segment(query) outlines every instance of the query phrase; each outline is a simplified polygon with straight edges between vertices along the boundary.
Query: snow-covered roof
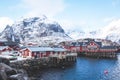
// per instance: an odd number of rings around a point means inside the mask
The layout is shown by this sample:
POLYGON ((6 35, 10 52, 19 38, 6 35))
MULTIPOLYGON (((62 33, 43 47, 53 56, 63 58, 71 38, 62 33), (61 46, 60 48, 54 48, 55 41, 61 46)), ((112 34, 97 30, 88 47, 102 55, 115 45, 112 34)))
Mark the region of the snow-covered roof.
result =
POLYGON ((30 49, 32 51, 52 51, 54 50, 50 47, 28 47, 28 49, 30 49))
POLYGON ((16 60, 12 60, 10 61, 11 63, 14 62, 26 60, 28 58, 19 57, 21 56, 16 56, 17 59, 16 60))
POLYGON ((66 49, 62 48, 56 48, 56 47, 52 49, 55 51, 63 51, 61 52, 66 51, 68 51, 66 49))
POLYGON ((114 46, 102 46, 101 49, 118 49, 114 46))
POLYGON ((6 48, 8 48, 8 46, 0 46, 0 50, 2 50, 6 48))
POLYGON ((2 40, 0 37, 0 42, 7 42, 7 40, 2 38, 2 40))
POLYGON ((66 51, 68 51, 66 49, 57 47, 52 48, 50 47, 27 47, 29 50, 34 51, 63 51, 61 52, 66 51))

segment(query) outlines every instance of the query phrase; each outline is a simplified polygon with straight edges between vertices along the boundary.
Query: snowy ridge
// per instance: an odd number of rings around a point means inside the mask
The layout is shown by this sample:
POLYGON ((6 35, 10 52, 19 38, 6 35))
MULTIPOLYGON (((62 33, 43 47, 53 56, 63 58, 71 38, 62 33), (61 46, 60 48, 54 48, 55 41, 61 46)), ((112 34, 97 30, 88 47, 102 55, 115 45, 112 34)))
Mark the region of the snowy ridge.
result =
POLYGON ((7 40, 11 40, 14 41, 16 40, 21 42, 24 43, 26 42, 26 44, 30 42, 33 42, 39 44, 37 45, 44 43, 45 41, 56 42, 68 40, 71 40, 71 38, 66 34, 65 33, 61 26, 56 22, 54 21, 52 21, 46 18, 48 17, 45 16, 41 16, 43 17, 38 17, 26 18, 22 20, 17 22, 11 26, 7 26, 1 34, 2 39, 3 38, 7 38, 7 40))
POLYGON ((76 31, 75 30, 68 32, 68 35, 74 39, 78 39, 91 38, 105 38, 101 35, 102 31, 100 30, 98 30, 89 32, 81 31, 76 31))
POLYGON ((68 32, 70 34, 67 34, 73 38, 77 39, 88 38, 98 38, 110 40, 114 42, 116 42, 120 44, 120 19, 116 19, 118 20, 114 20, 110 22, 107 26, 101 27, 103 28, 95 31, 86 32, 83 30, 84 31, 79 30, 81 31, 75 31, 75 30, 68 32))
POLYGON ((44 44, 42 43, 49 44, 58 43, 62 41, 66 41, 75 39, 92 38, 98 38, 110 40, 114 42, 120 43, 120 19, 114 20, 112 21, 106 26, 101 29, 93 31, 87 32, 85 32, 85 31, 81 29, 82 30, 71 29, 65 32, 62 28, 57 22, 50 20, 45 16, 44 15, 40 17, 25 18, 15 22, 12 26, 10 26, 8 25, 1 34, 0 38, 3 38, 8 40, 17 41, 23 43, 27 43, 31 42, 35 43, 39 45, 44 44), (74 39, 71 39, 72 38, 74 39))
POLYGON ((120 43, 120 19, 116 19, 118 20, 113 20, 110 24, 106 26, 104 30, 103 30, 106 37, 106 39, 111 40, 115 42, 120 43))

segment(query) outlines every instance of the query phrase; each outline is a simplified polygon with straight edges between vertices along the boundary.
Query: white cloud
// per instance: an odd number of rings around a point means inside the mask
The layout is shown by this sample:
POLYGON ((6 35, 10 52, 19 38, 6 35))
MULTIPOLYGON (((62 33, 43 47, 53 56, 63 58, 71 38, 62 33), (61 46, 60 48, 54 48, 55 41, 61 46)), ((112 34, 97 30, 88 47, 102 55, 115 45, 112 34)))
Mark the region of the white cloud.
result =
POLYGON ((54 21, 57 21, 59 23, 66 32, 71 31, 83 31, 84 27, 85 29, 86 23, 85 21, 76 21, 65 19, 60 19, 58 20, 58 19, 54 21))
POLYGON ((64 0, 22 0, 21 6, 24 8, 25 8, 30 11, 25 15, 28 16, 40 16, 42 14, 49 16, 47 17, 52 17, 63 11, 65 9, 65 5, 64 0))
POLYGON ((25 14, 25 18, 26 16, 28 17, 32 17, 37 16, 46 15, 49 19, 54 18, 54 21, 56 21, 60 24, 61 24, 62 27, 65 31, 70 30, 74 30, 72 29, 76 30, 80 30, 84 28, 82 27, 86 28, 84 27, 87 26, 88 22, 87 24, 87 21, 79 20, 75 20, 71 19, 73 20, 62 18, 56 19, 56 16, 60 16, 58 15, 66 10, 65 9, 69 8, 68 7, 68 3, 67 5, 64 1, 66 0, 22 0, 21 5, 22 8, 26 8, 27 11, 28 9, 28 13, 25 14))
POLYGON ((68 30, 76 28, 75 27, 74 23, 68 20, 62 19, 64 20, 57 20, 58 23, 59 21, 59 23, 62 27, 64 30, 68 30))
POLYGON ((0 17, 0 32, 2 32, 6 26, 6 25, 10 25, 13 24, 13 20, 9 19, 11 18, 5 17, 0 17))
POLYGON ((33 17, 37 16, 46 15, 50 20, 53 19, 55 20, 53 21, 57 21, 63 28, 64 30, 65 28, 65 31, 73 29, 71 30, 78 30, 79 28, 81 29, 83 25, 85 27, 87 22, 86 21, 72 20, 60 18, 61 19, 56 19, 56 16, 59 16, 60 13, 64 12, 64 11, 68 6, 69 5, 64 2, 66 0, 21 0, 21 1, 20 3, 16 5, 11 7, 10 9, 13 10, 24 10, 22 9, 26 10, 25 14, 20 16, 20 17, 23 16, 22 19, 28 17, 33 17))

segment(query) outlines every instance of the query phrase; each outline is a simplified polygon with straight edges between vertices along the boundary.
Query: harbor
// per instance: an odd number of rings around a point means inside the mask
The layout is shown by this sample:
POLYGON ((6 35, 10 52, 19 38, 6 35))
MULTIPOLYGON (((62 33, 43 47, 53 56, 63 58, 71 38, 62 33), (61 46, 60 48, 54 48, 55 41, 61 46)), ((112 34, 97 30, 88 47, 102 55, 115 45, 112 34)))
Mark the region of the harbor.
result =
MULTIPOLYGON (((9 66, 17 70, 23 69, 24 70, 25 70, 27 75, 29 76, 30 80, 42 80, 40 79, 47 80, 49 78, 51 80, 77 80, 81 79, 90 80, 103 80, 110 79, 115 80, 119 80, 119 69, 120 56, 119 54, 115 57, 117 58, 94 58, 89 56, 91 55, 85 56, 80 56, 76 54, 78 53, 66 53, 66 55, 59 55, 53 54, 55 55, 49 55, 49 57, 42 57, 42 58, 34 56, 30 58, 30 55, 27 59, 27 56, 26 58, 21 55, 21 58, 20 56, 14 59, 8 58, 11 59, 10 62, 3 60, 1 60, 7 62, 5 63, 10 65, 9 66)), ((92 57, 95 53, 91 53, 92 57)), ((16 76, 18 77, 13 77, 16 79, 20 76, 16 76)), ((14 75, 16 75, 15 73, 14 75)), ((11 76, 13 76, 12 74, 11 76)))
POLYGON ((1 0, 0 3, 0 61, 0 80, 120 80, 120 0, 1 0))
POLYGON ((34 75, 34 78, 35 76, 37 80, 49 80, 47 79, 52 80, 119 80, 120 78, 120 56, 118 56, 118 59, 100 59, 85 57, 78 57, 76 63, 72 66, 67 67, 63 69, 64 68, 49 68, 40 70, 37 74, 34 75))
MULTIPOLYGON (((18 73, 20 69, 24 70, 21 75, 22 75, 25 73, 27 74, 30 79, 31 80, 42 80, 40 79, 47 80, 48 78, 51 80, 77 80, 81 79, 90 80, 104 80, 113 78, 112 80, 114 80, 115 79, 110 75, 118 76, 119 79, 119 77, 116 73, 115 71, 114 74, 111 70, 111 67, 113 71, 114 70, 113 68, 115 65, 118 71, 119 69, 119 68, 117 64, 119 64, 120 57, 119 56, 119 51, 118 53, 119 48, 117 46, 107 45, 109 44, 106 45, 101 42, 96 42, 94 39, 90 40, 88 38, 86 42, 70 42, 70 44, 68 46, 60 44, 56 46, 37 46, 30 44, 32 45, 28 46, 16 47, 16 45, 9 46, 11 45, 11 43, 9 43, 10 45, 0 46, 0 62, 3 63, 7 64, 10 68, 11 70, 8 72, 4 72, 4 73, 7 77, 5 78, 12 79, 17 79, 19 78, 18 73), (11 77, 11 76, 17 76, 12 78, 11 77), (84 74, 88 76, 86 76, 82 75, 84 74), (100 73, 99 71, 100 68, 100 73)), ((2 77, 2 80, 4 80, 4 77, 2 77)), ((115 78, 116 79, 115 80, 119 80, 117 79, 115 78)))
POLYGON ((9 58, 8 56, 4 56, 0 57, 0 69, 1 73, 0 74, 0 80, 15 80, 13 79, 18 80, 21 76, 21 79, 19 80, 21 80, 25 77, 22 75, 26 74, 24 75, 28 75, 27 78, 27 80, 29 80, 28 78, 29 76, 30 80, 34 80, 34 79, 30 77, 33 77, 33 74, 35 74, 39 71, 43 69, 54 68, 64 68, 68 66, 73 66, 75 63, 77 58, 77 54, 75 53, 68 53, 70 54, 62 55, 52 55, 48 57, 44 57, 40 58, 36 57, 32 58, 26 58, 20 57, 20 56, 13 59, 14 58, 9 58), (5 70, 8 69, 7 71, 5 70), (22 73, 21 71, 22 69, 22 73))

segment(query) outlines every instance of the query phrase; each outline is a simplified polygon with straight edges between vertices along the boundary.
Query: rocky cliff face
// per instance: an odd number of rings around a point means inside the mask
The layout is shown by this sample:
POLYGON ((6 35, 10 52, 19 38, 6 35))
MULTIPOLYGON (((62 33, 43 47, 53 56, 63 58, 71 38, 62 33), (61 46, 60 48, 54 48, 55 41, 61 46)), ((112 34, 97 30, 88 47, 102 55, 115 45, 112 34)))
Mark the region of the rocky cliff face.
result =
POLYGON ((64 30, 62 28, 57 22, 49 20, 46 16, 41 16, 43 17, 39 17, 27 18, 20 21, 16 22, 11 26, 6 26, 6 27, 2 33, 1 32, 1 37, 3 38, 7 38, 5 39, 14 41, 29 42, 37 42, 35 43, 45 42, 47 39, 47 41, 51 41, 56 42, 57 39, 57 43, 59 41, 68 40, 72 39, 66 34, 65 34, 64 30))

